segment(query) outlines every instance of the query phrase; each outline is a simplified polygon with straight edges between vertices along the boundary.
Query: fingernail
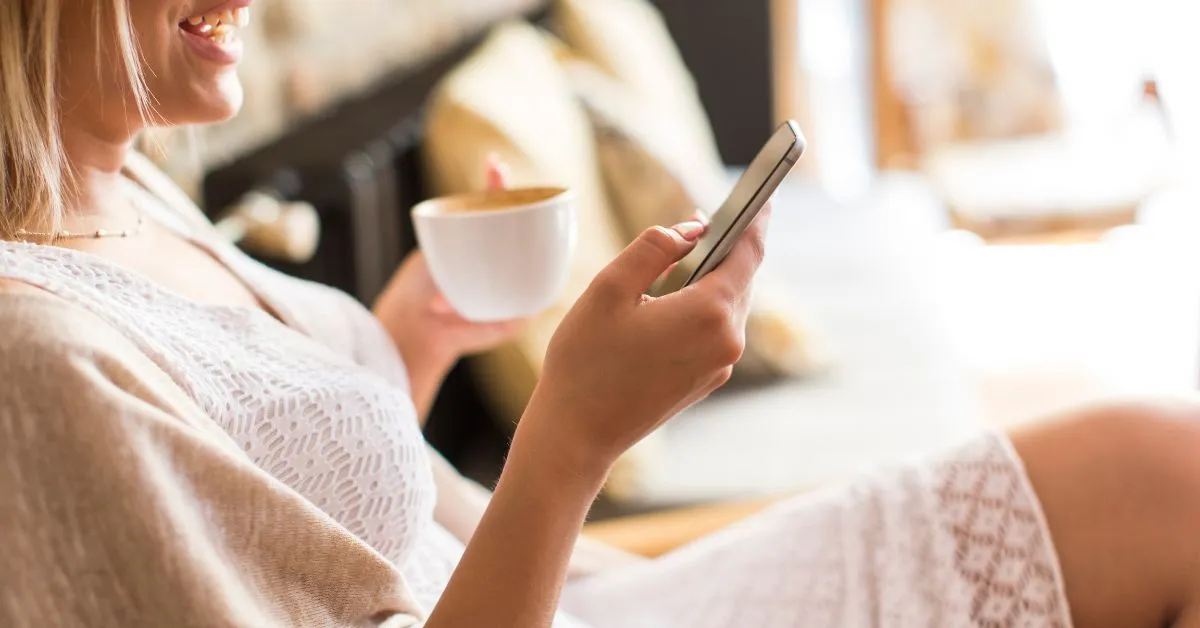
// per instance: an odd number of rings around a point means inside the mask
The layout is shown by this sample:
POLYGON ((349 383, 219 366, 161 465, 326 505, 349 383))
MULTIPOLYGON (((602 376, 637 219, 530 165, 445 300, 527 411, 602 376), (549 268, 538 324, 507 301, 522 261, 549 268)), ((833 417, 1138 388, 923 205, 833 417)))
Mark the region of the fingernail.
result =
POLYGON ((704 232, 705 228, 704 224, 698 221, 693 220, 677 224, 671 228, 679 233, 684 239, 690 241, 696 239, 704 232))
POLYGON ((694 213, 694 219, 699 222, 703 224, 707 224, 711 221, 708 213, 701 209, 697 208, 694 213))

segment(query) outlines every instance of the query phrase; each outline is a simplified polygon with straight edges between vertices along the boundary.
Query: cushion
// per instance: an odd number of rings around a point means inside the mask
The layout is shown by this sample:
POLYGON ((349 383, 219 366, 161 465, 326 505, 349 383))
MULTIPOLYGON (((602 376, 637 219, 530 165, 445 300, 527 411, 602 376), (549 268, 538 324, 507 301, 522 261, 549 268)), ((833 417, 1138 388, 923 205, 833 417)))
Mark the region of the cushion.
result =
POLYGON ((639 105, 653 121, 670 161, 698 178, 708 177, 712 181, 723 182, 723 167, 709 119, 700 100, 694 80, 686 67, 661 14, 647 0, 558 0, 553 9, 553 23, 558 34, 575 55, 594 64, 599 69, 629 88, 639 98, 639 105))
POLYGON ((580 236, 567 285, 558 303, 536 318, 514 343, 479 358, 480 381, 500 413, 514 420, 519 418, 539 376, 547 345, 562 316, 595 276, 622 248, 625 240, 611 212, 597 162, 591 125, 536 28, 516 20, 498 26, 472 55, 444 78, 430 101, 424 156, 432 192, 439 195, 486 189, 486 156, 496 155, 511 167, 511 185, 553 185, 573 188, 576 196, 580 236))
MULTIPOLYGON (((708 182, 705 177, 692 177, 692 181, 684 180, 684 173, 672 171, 670 141, 656 124, 654 114, 648 115, 635 94, 588 62, 569 57, 559 57, 567 78, 588 115, 595 133, 598 159, 612 206, 625 238, 630 239, 646 228, 657 225, 669 225, 688 220, 699 207, 712 207, 719 199, 698 199, 694 188, 708 182)), ((718 194, 710 189, 709 195, 718 194)))

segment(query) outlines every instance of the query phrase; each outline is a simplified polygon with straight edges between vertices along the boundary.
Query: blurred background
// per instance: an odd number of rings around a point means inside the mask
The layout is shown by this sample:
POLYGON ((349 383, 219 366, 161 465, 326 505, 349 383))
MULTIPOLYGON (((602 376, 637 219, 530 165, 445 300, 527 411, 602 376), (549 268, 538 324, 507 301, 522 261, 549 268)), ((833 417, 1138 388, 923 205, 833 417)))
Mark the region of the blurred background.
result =
MULTIPOLYGON (((482 185, 482 155, 497 152, 513 163, 518 183, 551 181, 584 190, 580 276, 586 277, 642 225, 667 221, 691 204, 712 208, 779 122, 796 118, 809 136, 809 152, 778 196, 746 366, 730 388, 685 413, 627 458, 597 511, 597 518, 716 502, 756 500, 832 482, 866 467, 931 451, 977 430, 1035 420, 1062 408, 1112 396, 1187 393, 1200 382, 1198 166, 1200 162, 1200 43, 1190 31, 1200 9, 1180 0, 367 0, 260 0, 246 64, 247 108, 235 121, 185 137, 153 137, 146 149, 217 218, 237 216, 253 193, 309 217, 241 241, 248 251, 286 271, 342 287, 368 303, 399 259, 414 246, 406 209, 423 197, 482 185)), ((560 307, 511 348, 465 362, 447 384, 429 428, 430 439, 461 467, 485 482, 494 476, 560 307)))

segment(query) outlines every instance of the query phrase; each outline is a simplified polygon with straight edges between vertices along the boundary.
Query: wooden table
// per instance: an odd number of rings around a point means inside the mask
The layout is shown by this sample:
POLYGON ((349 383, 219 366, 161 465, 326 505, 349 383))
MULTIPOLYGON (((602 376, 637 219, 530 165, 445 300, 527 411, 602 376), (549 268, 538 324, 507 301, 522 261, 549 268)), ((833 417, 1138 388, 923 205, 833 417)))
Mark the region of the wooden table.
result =
POLYGON ((587 525, 584 532, 587 536, 633 553, 648 557, 656 557, 754 514, 776 502, 780 497, 722 502, 643 515, 625 517, 587 525))

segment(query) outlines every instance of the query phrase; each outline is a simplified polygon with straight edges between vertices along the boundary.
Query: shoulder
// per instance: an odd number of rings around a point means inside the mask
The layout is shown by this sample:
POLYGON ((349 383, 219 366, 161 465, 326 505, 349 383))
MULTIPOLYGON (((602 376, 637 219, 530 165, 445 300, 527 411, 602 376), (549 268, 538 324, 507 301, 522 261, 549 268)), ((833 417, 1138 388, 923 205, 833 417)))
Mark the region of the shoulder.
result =
POLYGON ((64 447, 125 448, 137 434, 159 439, 165 434, 186 434, 185 440, 193 445, 201 442, 236 457, 245 455, 186 389, 126 335, 95 314, 63 298, 31 286, 4 285, 0 287, 0 459, 23 447, 47 448, 52 442, 64 447))
POLYGON ((61 297, 26 283, 10 280, 0 279, 0 354, 7 357, 42 358, 52 355, 44 350, 57 348, 65 350, 75 346, 94 350, 106 344, 113 345, 124 344, 118 331, 99 317, 61 297))
POLYGON ((116 369, 126 373, 144 373, 154 371, 153 364, 132 342, 101 317, 59 296, 29 285, 3 281, 0 285, 0 372, 0 398, 12 403, 14 396, 23 397, 36 389, 40 394, 61 395, 65 386, 86 386, 89 380, 106 379, 106 371, 116 369))
POLYGON ((128 416, 133 408, 154 409, 195 424, 208 423, 198 406, 171 377, 130 339, 99 316, 61 297, 26 284, 2 280, 0 289, 0 413, 30 414, 45 418, 83 413, 93 414, 100 407, 112 408, 111 417, 128 416))

